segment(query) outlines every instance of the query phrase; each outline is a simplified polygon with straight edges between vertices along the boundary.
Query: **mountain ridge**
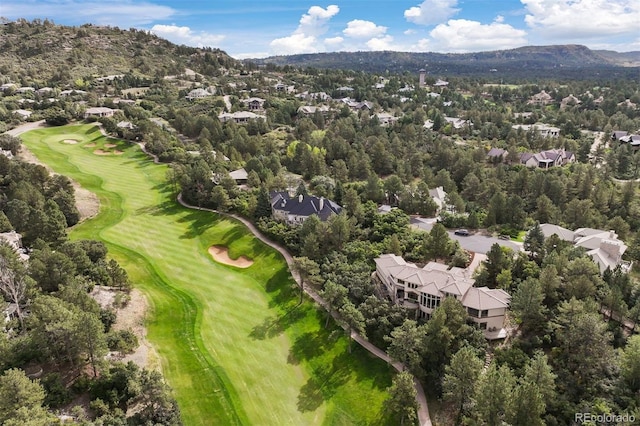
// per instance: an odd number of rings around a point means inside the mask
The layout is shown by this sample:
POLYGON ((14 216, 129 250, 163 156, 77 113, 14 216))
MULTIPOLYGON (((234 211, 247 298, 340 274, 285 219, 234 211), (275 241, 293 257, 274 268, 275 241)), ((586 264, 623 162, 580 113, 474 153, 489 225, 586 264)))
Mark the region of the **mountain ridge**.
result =
POLYGON ((259 59, 249 59, 245 61, 261 65, 271 64, 282 66, 314 67, 329 69, 353 69, 359 71, 384 72, 415 72, 423 67, 431 74, 466 75, 476 74, 515 73, 535 77, 559 77, 579 74, 580 70, 600 72, 608 71, 627 76, 640 75, 640 51, 622 53, 604 50, 592 50, 582 45, 550 45, 548 46, 525 46, 520 48, 469 53, 401 52, 394 51, 358 52, 338 52, 276 56, 259 59))

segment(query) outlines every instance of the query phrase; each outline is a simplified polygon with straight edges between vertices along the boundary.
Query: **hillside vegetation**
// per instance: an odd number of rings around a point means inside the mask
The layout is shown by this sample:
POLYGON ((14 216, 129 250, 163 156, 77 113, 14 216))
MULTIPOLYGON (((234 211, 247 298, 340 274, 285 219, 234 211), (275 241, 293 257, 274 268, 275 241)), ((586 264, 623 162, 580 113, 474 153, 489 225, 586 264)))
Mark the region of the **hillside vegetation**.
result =
POLYGON ((95 26, 88 24, 78 27, 58 26, 49 21, 34 21, 18 20, 0 26, 0 74, 24 83, 38 83, 51 85, 57 82, 66 83, 89 77, 96 77, 129 73, 157 78, 183 73, 186 67, 190 67, 199 72, 214 74, 222 67, 234 66, 237 62, 218 49, 199 49, 176 45, 147 32, 135 29, 123 30, 116 27, 95 26))

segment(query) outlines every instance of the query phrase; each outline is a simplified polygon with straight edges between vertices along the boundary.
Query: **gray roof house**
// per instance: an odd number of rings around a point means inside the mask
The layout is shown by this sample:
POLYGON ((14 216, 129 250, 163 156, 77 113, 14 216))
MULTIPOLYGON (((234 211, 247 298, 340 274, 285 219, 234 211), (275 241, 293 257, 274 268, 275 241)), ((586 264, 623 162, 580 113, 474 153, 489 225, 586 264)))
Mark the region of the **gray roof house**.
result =
POLYGON ((326 221, 329 217, 342 211, 342 207, 333 201, 320 197, 306 195, 302 195, 291 197, 288 192, 271 192, 271 199, 272 211, 274 219, 281 220, 290 225, 295 225, 303 223, 309 216, 316 214, 322 221, 326 221))

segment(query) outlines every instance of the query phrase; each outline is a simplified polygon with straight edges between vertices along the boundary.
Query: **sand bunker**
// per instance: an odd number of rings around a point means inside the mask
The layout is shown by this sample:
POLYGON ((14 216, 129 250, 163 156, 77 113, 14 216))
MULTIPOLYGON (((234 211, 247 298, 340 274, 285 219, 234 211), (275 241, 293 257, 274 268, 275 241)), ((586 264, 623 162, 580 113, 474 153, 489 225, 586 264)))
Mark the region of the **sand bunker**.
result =
POLYGON ((63 140, 63 143, 68 144, 77 144, 78 142, 77 140, 73 139, 67 139, 63 140))
POLYGON ((103 147, 108 148, 113 148, 117 146, 116 144, 112 144, 108 143, 103 145, 105 146, 103 147))
POLYGON ((96 145, 96 143, 89 143, 83 146, 87 147, 95 147, 96 145))
POLYGON ((110 155, 111 153, 107 151, 105 151, 101 149, 98 149, 93 151, 93 153, 96 155, 110 155))
POLYGON ((208 251, 215 261, 225 264, 241 268, 247 268, 253 264, 253 260, 250 259, 244 256, 241 256, 237 259, 231 259, 228 254, 228 249, 223 246, 214 246, 209 247, 208 251))

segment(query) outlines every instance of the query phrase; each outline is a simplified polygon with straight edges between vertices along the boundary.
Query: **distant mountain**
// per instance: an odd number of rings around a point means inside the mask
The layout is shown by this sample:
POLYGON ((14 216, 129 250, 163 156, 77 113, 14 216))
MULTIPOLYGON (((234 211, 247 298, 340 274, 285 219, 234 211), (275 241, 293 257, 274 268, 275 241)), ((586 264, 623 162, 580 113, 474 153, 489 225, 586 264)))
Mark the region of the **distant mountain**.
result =
POLYGON ((45 83, 68 82, 83 78, 123 74, 131 74, 154 78, 183 73, 187 67, 205 75, 215 75, 220 68, 230 68, 241 67, 241 63, 218 49, 202 49, 176 45, 147 32, 133 29, 129 30, 88 24, 77 27, 56 25, 49 21, 34 21, 19 20, 11 22, 0 21, 0 74, 15 80, 39 80, 45 83))
POLYGON ((256 64, 273 64, 283 66, 310 67, 332 69, 347 69, 380 73, 387 71, 397 73, 407 72, 414 73, 423 67, 429 74, 436 75, 480 76, 487 75, 517 78, 559 78, 593 78, 598 76, 640 78, 640 52, 621 53, 610 51, 595 51, 580 45, 554 45, 552 46, 530 46, 506 50, 459 54, 426 53, 385 51, 371 52, 344 52, 275 56, 262 59, 249 60, 256 64))

